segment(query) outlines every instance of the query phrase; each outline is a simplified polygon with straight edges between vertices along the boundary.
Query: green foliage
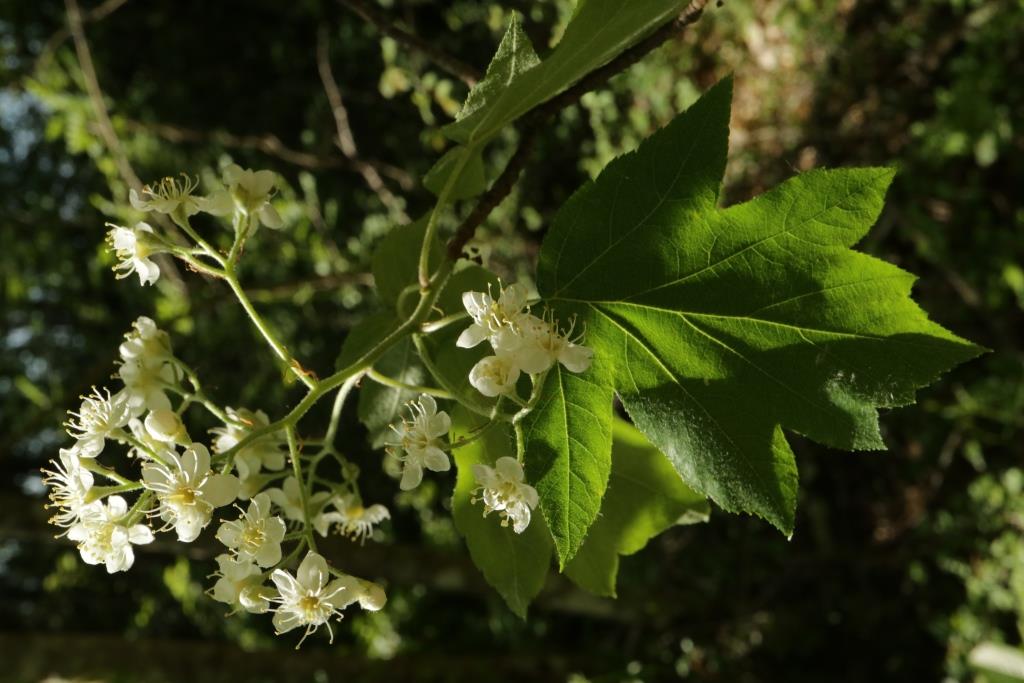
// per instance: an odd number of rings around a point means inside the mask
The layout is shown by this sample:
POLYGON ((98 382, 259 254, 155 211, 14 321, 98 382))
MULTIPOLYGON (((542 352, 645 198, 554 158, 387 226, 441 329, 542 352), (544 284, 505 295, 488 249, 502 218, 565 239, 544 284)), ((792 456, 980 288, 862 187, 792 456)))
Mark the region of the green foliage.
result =
POLYGON ((615 597, 620 556, 631 555, 643 549, 649 540, 674 525, 707 522, 711 509, 705 498, 688 487, 676 474, 671 463, 634 427, 620 418, 614 418, 613 423, 612 467, 606 494, 602 502, 600 516, 590 529, 581 548, 565 568, 565 573, 579 586, 598 595, 615 597))
POLYGON ((442 130, 454 141, 475 145, 486 142, 507 125, 537 105, 552 97, 594 69, 610 60, 679 11, 686 4, 685 0, 634 0, 624 3, 614 0, 589 0, 574 15, 557 47, 543 62, 523 73, 507 85, 497 97, 488 98, 485 103, 442 130))
MULTIPOLYGON (((402 292, 417 283, 417 267, 419 255, 419 246, 423 243, 426 226, 426 219, 421 219, 412 223, 396 227, 389 232, 376 248, 372 258, 372 270, 376 287, 382 302, 389 306, 397 309, 402 292)), ((431 246, 430 263, 432 268, 436 268, 443 256, 441 244, 435 241, 431 246)), ((404 311, 398 310, 400 316, 404 311)))
POLYGON ((727 510, 757 513, 788 535, 793 531, 797 483, 796 464, 782 426, 837 448, 881 449, 876 408, 911 403, 916 388, 931 382, 941 371, 978 354, 980 350, 930 322, 908 296, 913 277, 897 268, 849 249, 866 233, 879 213, 892 170, 868 169, 806 173, 745 204, 720 211, 715 204, 726 151, 731 84, 726 80, 631 154, 611 163, 595 182, 580 189, 559 213, 543 246, 538 273, 540 293, 562 315, 574 313, 588 326, 587 342, 611 369, 614 385, 635 423, 667 454, 685 480, 727 510))
POLYGON ((536 487, 540 496, 540 504, 554 540, 560 569, 576 554, 600 509, 612 464, 612 391, 605 359, 593 364, 588 372, 578 376, 557 365, 548 373, 537 405, 523 421, 526 472, 528 480, 536 487))
MULTIPOLYGON (((477 463, 492 465, 500 456, 516 457, 515 439, 509 426, 500 424, 489 428, 481 438, 454 450, 457 472, 457 481, 452 500, 452 514, 457 528, 464 537, 473 561, 515 614, 524 619, 529 604, 543 588, 551 560, 552 547, 551 536, 542 517, 536 514, 527 529, 521 534, 516 534, 510 527, 502 526, 497 515, 483 517, 481 504, 473 504, 473 491, 477 485, 471 466, 477 463)), ((487 424, 487 420, 458 407, 452 413, 452 440, 467 438, 487 424)))

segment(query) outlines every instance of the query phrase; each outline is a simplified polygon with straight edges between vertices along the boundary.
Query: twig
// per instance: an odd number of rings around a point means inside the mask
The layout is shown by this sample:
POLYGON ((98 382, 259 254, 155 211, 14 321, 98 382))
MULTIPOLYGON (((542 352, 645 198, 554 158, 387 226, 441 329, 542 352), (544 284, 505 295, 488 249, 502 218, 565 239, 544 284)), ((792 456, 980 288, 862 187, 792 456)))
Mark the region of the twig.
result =
POLYGON ((340 168, 356 171, 368 166, 373 168, 381 175, 394 181, 406 191, 415 187, 415 181, 411 175, 402 169, 378 160, 365 158, 349 159, 342 156, 323 156, 286 146, 277 135, 270 133, 258 135, 240 135, 224 130, 204 131, 172 124, 156 122, 147 123, 131 119, 124 119, 126 128, 133 131, 150 133, 174 143, 190 142, 197 143, 213 142, 227 148, 254 150, 296 166, 312 170, 340 168))
MULTIPOLYGON (((326 95, 330 104, 337 131, 336 143, 344 156, 350 160, 356 160, 360 157, 349 122, 347 110, 344 105, 342 97, 332 72, 329 56, 329 39, 326 30, 322 25, 318 32, 318 37, 316 54, 318 70, 326 95)), ((377 170, 370 165, 362 164, 356 168, 371 191, 375 193, 389 210, 404 222, 408 222, 409 219, 397 197, 388 189, 377 170)))
POLYGON ((621 53, 608 63, 592 71, 560 94, 540 104, 525 114, 519 146, 500 176, 484 194, 447 244, 448 259, 456 260, 461 256, 465 246, 473 236, 476 230, 490 214, 510 193, 526 163, 539 134, 550 118, 563 109, 573 105, 585 94, 601 86, 613 76, 628 68, 688 26, 699 20, 709 0, 692 0, 681 14, 655 31, 646 38, 621 53))
POLYGON ((397 26, 381 11, 365 0, 338 0, 340 4, 357 14, 366 21, 374 26, 382 33, 411 49, 420 53, 439 66, 472 87, 482 76, 479 70, 440 49, 434 44, 408 31, 397 26))
MULTIPOLYGON (((84 32, 83 18, 76 0, 65 0, 65 4, 69 31, 72 37, 87 93, 97 120, 98 131, 106 147, 113 157, 120 176, 131 189, 141 192, 143 183, 135 172, 113 127, 95 69, 89 45, 84 32)), ((161 270, 184 292, 186 285, 174 261, 165 254, 156 255, 161 270)), ((180 233, 173 224, 157 216, 161 226, 177 237, 181 237, 180 233)), ((121 5, 113 3, 107 14, 121 5)))

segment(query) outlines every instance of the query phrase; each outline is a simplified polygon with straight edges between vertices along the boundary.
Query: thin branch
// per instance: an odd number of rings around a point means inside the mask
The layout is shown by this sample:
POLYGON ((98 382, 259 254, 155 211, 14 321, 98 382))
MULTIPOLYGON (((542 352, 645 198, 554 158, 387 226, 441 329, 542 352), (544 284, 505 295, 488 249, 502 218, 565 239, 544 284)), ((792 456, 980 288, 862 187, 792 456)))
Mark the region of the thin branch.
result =
POLYGON ((538 105, 524 116, 519 146, 498 178, 479 200, 476 205, 459 227, 447 246, 448 259, 456 260, 461 256, 465 246, 488 216, 510 193, 527 162, 540 132, 554 115, 578 102, 583 95, 602 86, 612 77, 628 68, 665 42, 699 20, 709 0, 692 0, 682 13, 606 64, 596 69, 558 95, 538 105))
MULTIPOLYGON (((318 37, 316 54, 318 71, 331 108, 337 131, 336 143, 343 155, 351 161, 359 159, 359 152, 349 123, 348 114, 331 68, 329 56, 329 39, 326 30, 322 25, 318 32, 318 37)), ((380 175, 373 166, 363 164, 356 168, 367 185, 390 211, 406 223, 409 219, 397 197, 387 188, 380 175)))
POLYGON ((339 168, 362 172, 363 167, 371 167, 381 175, 394 181, 406 191, 415 187, 415 181, 409 173, 402 169, 378 160, 364 158, 350 159, 340 156, 323 156, 289 147, 282 142, 279 137, 271 133, 256 135, 240 135, 224 130, 205 131, 172 124, 156 122, 148 123, 130 119, 124 119, 125 127, 132 131, 150 133, 173 143, 213 143, 228 148, 254 150, 299 167, 314 170, 339 168))
POLYGON ((412 50, 420 53, 439 66, 471 87, 482 78, 482 74, 478 69, 443 51, 437 45, 417 36, 409 31, 397 26, 381 11, 365 0, 338 0, 340 4, 357 14, 366 21, 374 26, 381 32, 412 50))
MULTIPOLYGON (((95 69, 90 48, 84 30, 83 17, 76 0, 65 0, 65 4, 69 31, 72 37, 87 93, 97 120, 98 131, 106 147, 113 157, 120 176, 131 189, 141 192, 143 184, 133 167, 113 127, 95 69)), ((161 254, 156 256, 161 270, 176 283, 181 291, 186 291, 186 285, 173 259, 161 254)), ((181 237, 180 232, 160 215, 154 218, 174 236, 181 237)), ((113 3, 106 15, 121 5, 113 3)))
MULTIPOLYGON (((72 35, 68 27, 63 27, 51 35, 40 52, 34 64, 33 71, 38 72, 53 56, 58 48, 72 35)), ((82 23, 99 22, 119 9, 129 1, 127 0, 104 0, 106 1, 81 15, 82 23)))

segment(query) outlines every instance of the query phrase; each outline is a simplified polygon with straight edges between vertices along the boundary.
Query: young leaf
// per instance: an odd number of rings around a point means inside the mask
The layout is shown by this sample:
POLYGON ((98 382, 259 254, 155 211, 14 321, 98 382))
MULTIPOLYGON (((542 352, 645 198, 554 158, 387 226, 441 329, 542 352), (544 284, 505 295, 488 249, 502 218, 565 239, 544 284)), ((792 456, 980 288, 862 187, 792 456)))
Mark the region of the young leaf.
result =
POLYGON ((525 445, 525 468, 528 479, 540 494, 540 504, 554 540, 560 568, 575 555, 599 511, 611 468, 613 390, 606 367, 607 359, 598 359, 585 374, 576 375, 556 364, 547 374, 540 398, 535 408, 522 422, 525 445))
MULTIPOLYGON (((396 306, 400 293, 408 286, 416 283, 419 253, 426 227, 426 218, 422 218, 412 223, 396 227, 383 238, 374 252, 371 261, 371 267, 379 297, 390 307, 396 306)), ((431 245, 430 260, 430 269, 435 269, 443 257, 443 249, 439 241, 431 245)))
MULTIPOLYGON (((537 65, 539 60, 528 37, 522 30, 521 21, 517 13, 513 13, 509 25, 496 53, 489 64, 485 77, 474 86, 456 118, 461 119, 479 109, 498 96, 513 79, 537 65)), ((424 186, 436 195, 440 194, 449 181, 450 176, 458 169, 459 175, 451 190, 450 200, 462 200, 478 195, 486 189, 486 179, 482 151, 483 146, 468 147, 460 145, 445 154, 430 170, 424 178, 424 186)))
POLYGON ((933 323, 909 297, 913 277, 901 269, 850 249, 876 220, 893 173, 890 169, 857 169, 808 172, 745 204, 719 210, 715 203, 726 156, 731 86, 726 80, 632 153, 613 161, 595 181, 582 187, 559 212, 542 248, 538 270, 538 289, 561 316, 577 313, 588 329, 586 342, 612 369, 612 382, 636 425, 668 456, 685 481, 727 510, 757 513, 787 534, 792 533, 797 485, 796 465, 782 427, 831 446, 852 449, 882 449, 876 408, 911 404, 916 389, 933 381, 942 372, 982 351, 933 323))
POLYGON ((706 522, 711 511, 705 497, 690 489, 676 474, 671 463, 635 427, 616 417, 613 424, 612 468, 607 492, 602 503, 600 516, 593 525, 579 551, 565 569, 565 573, 579 586, 598 595, 614 597, 620 555, 630 555, 642 549, 651 539, 673 525, 706 522))
MULTIPOLYGON (((466 540, 471 557, 489 584, 495 588, 515 614, 525 619, 528 605, 543 587, 551 562, 551 538, 542 515, 535 513, 523 534, 516 534, 510 526, 502 526, 496 513, 484 518, 482 504, 472 504, 473 491, 477 485, 471 466, 476 463, 491 465, 500 457, 516 455, 514 439, 508 424, 500 423, 489 428, 483 437, 454 451, 457 470, 457 481, 452 500, 452 512, 456 527, 466 540)), ((473 414, 457 406, 452 412, 452 441, 458 441, 487 423, 487 419, 473 414)))
POLYGON ((476 144, 485 142, 505 126, 537 105, 556 95, 594 69, 606 63, 676 14, 687 4, 688 0, 589 0, 576 13, 568 25, 561 41, 544 61, 514 78, 504 88, 485 98, 481 105, 464 113, 461 119, 445 127, 444 133, 457 142, 476 144))

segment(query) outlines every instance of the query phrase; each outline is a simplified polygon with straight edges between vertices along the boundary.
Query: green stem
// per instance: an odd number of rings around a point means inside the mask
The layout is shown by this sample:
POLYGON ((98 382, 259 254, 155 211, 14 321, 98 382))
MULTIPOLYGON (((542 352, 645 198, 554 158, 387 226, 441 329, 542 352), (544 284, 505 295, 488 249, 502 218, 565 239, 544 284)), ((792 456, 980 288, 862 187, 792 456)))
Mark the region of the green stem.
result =
POLYGON ((440 330, 452 324, 465 320, 471 316, 465 311, 460 311, 433 321, 426 322, 421 326, 420 331, 423 334, 430 334, 440 330))
POLYGON ((414 334, 412 338, 420 358, 424 365, 437 382, 450 394, 451 398, 475 414, 490 418, 493 412, 490 408, 482 406, 462 396, 449 385, 442 374, 434 363, 420 335, 414 334))
POLYGON ((227 265, 224 258, 203 238, 192 228, 187 216, 180 215, 178 211, 171 214, 172 220, 197 244, 201 247, 206 254, 212 258, 223 268, 227 265))
POLYGON ((430 270, 430 252, 438 230, 438 219, 441 211, 448 202, 449 198, 462 171, 472 154, 471 148, 465 146, 459 159, 438 196, 438 200, 429 216, 420 251, 418 266, 418 279, 421 289, 428 290, 432 281, 430 270))
POLYGON ((352 389, 358 382, 362 376, 361 372, 353 375, 344 382, 336 395, 327 431, 323 440, 322 446, 325 451, 333 451, 334 447, 334 442, 337 432, 340 420, 342 409, 347 398, 352 389))
POLYGON ((427 394, 439 398, 450 400, 454 400, 454 395, 447 390, 430 387, 409 384, 382 374, 371 368, 366 372, 366 376, 378 383, 387 386, 397 389, 422 394, 427 394))
POLYGON ((225 279, 249 317, 278 357, 282 360, 303 384, 312 390, 316 388, 317 382, 307 374, 298 361, 293 358, 259 314, 242 288, 232 268, 229 268, 225 273, 225 279))
POLYGON ((305 536, 306 541, 313 552, 317 552, 309 510, 307 485, 305 485, 294 427, 290 425, 285 428, 294 475, 299 485, 301 503, 305 536))

